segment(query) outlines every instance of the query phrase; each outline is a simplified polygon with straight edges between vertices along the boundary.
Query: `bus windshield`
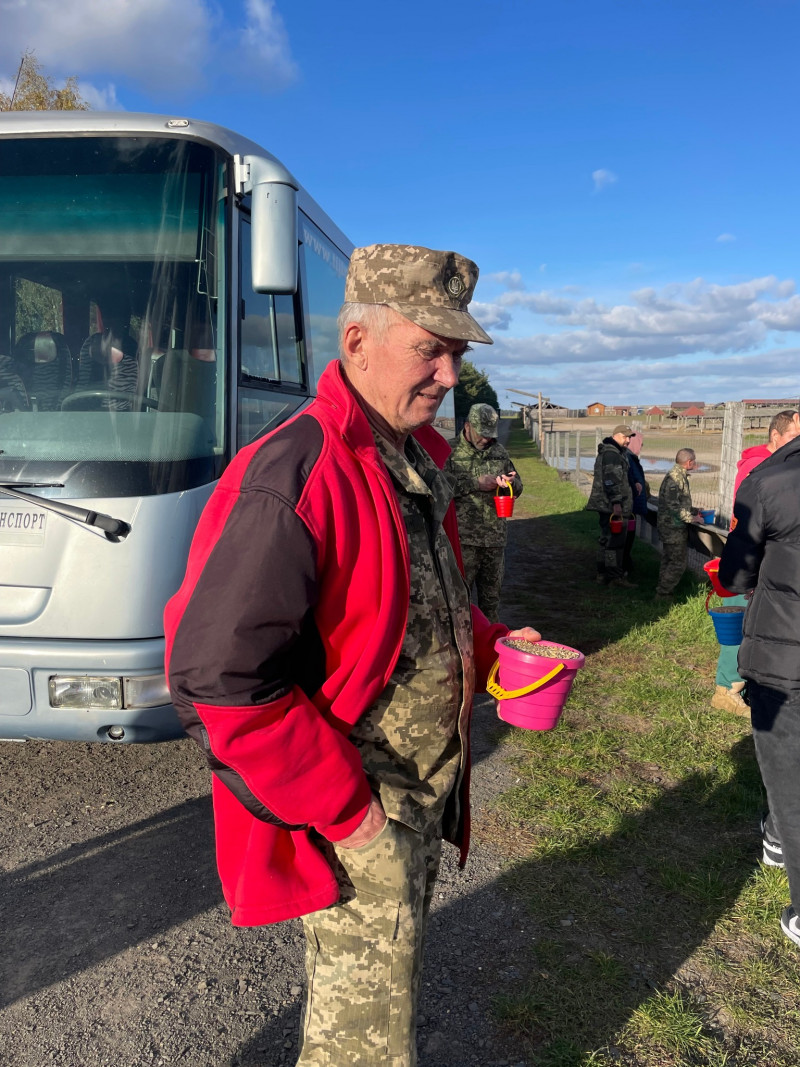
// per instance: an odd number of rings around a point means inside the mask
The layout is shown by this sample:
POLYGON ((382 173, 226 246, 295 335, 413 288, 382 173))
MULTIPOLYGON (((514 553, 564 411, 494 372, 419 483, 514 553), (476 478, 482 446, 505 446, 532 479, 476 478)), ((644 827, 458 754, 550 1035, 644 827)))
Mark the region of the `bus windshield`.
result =
POLYGON ((64 484, 63 496, 114 497, 182 491, 215 480, 224 466, 226 434, 225 357, 225 167, 223 157, 212 148, 186 140, 151 136, 85 136, 4 139, 0 160, 0 482, 64 484))

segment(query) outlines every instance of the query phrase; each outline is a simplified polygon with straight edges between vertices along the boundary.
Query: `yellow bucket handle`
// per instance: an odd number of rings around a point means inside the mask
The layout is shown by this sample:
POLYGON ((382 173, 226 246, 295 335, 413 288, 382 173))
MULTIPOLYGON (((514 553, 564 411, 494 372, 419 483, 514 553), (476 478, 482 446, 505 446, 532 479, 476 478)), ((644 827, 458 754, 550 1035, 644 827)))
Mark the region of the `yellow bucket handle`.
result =
POLYGON ((545 675, 527 686, 514 691, 506 691, 495 680, 500 661, 498 657, 490 671, 485 691, 498 700, 504 700, 526 696, 544 685, 558 675, 564 668, 564 663, 558 663, 555 668, 545 675))
POLYGON ((509 496, 513 499, 513 484, 510 482, 504 487, 498 484, 496 492, 494 496, 501 497, 503 488, 507 488, 509 492, 509 496))

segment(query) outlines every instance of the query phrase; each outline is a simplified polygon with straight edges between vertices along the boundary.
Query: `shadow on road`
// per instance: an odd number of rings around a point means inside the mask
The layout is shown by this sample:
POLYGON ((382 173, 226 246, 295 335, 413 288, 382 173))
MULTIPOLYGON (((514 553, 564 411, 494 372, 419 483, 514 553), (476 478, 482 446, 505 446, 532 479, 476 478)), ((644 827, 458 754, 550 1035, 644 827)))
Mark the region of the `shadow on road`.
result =
POLYGON ((0 964, 0 1006, 86 969, 200 913, 221 900, 213 853, 213 834, 210 798, 194 799, 118 831, 99 836, 0 877, 3 919, 0 964))

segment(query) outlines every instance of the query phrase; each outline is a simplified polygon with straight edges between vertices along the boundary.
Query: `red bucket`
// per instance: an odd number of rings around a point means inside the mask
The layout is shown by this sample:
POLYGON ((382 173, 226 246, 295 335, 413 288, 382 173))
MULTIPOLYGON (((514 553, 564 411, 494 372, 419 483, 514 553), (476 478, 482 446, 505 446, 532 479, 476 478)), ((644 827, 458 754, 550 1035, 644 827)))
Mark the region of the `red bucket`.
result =
POLYGON ((704 569, 711 583, 713 590, 719 597, 725 598, 737 595, 726 589, 720 584, 718 575, 720 559, 721 558, 717 557, 710 560, 704 565, 704 569))
POLYGON ((623 519, 620 517, 612 517, 610 520, 610 530, 612 534, 618 534, 622 532, 623 528, 623 519))
POLYGON ((498 492, 494 497, 494 502, 497 515, 502 518, 508 518, 512 517, 514 504, 513 489, 509 483, 508 488, 509 496, 500 495, 500 486, 498 492))

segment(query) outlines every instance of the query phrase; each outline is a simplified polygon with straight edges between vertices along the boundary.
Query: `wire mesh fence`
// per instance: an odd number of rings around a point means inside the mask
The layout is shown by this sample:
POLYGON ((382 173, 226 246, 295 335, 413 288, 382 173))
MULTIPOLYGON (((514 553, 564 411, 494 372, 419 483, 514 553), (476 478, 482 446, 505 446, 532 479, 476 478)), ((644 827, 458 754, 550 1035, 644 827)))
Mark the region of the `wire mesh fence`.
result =
MULTIPOLYGON (((691 474, 690 485, 694 507, 715 511, 717 525, 726 530, 730 523, 736 467, 743 447, 766 441, 766 431, 745 432, 742 403, 725 404, 724 415, 713 428, 702 428, 677 420, 666 420, 657 425, 645 425, 641 420, 631 419, 627 422, 642 435, 643 444, 640 456, 651 498, 657 499, 661 482, 673 465, 678 449, 689 448, 695 451, 698 467, 691 474)), ((559 418, 542 420, 541 430, 535 407, 524 411, 526 427, 540 447, 540 453, 548 464, 563 471, 587 497, 591 489, 595 460, 600 442, 612 433, 618 419, 559 418)))

